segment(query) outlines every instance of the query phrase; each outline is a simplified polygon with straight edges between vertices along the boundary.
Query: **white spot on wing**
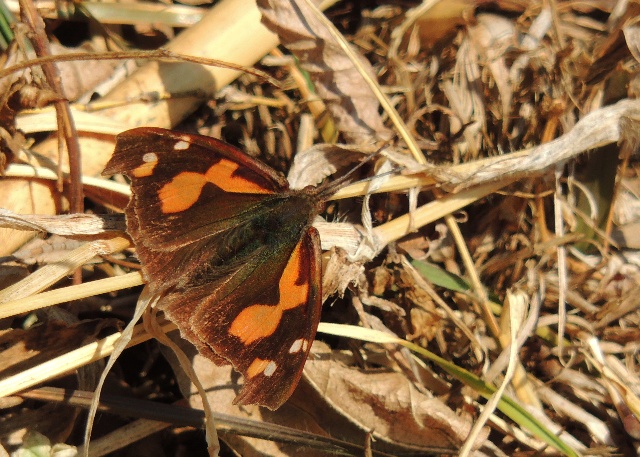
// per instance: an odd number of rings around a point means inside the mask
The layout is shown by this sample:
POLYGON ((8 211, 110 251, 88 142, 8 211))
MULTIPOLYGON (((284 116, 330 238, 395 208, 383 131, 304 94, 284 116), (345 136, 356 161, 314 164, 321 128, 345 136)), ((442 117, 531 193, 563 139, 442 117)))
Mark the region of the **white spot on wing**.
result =
POLYGON ((293 343, 289 349, 289 353, 293 354, 299 352, 304 347, 306 340, 302 339, 298 339, 293 342, 293 343))
POLYGON ((159 161, 158 160, 156 153, 150 152, 147 153, 145 153, 142 158, 143 162, 147 163, 151 163, 159 161))
POLYGON ((265 368, 263 373, 264 373, 265 376, 269 377, 274 374, 277 368, 277 364, 273 361, 270 361, 265 368))
POLYGON ((184 150, 188 149, 189 146, 189 142, 183 140, 175 143, 174 148, 176 151, 184 150))

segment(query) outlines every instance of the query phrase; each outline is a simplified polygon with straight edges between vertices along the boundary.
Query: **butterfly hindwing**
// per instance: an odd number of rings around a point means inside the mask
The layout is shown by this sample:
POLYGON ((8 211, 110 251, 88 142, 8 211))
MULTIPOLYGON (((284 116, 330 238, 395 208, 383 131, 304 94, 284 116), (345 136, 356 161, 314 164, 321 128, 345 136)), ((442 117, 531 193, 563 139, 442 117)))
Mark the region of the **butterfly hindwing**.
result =
POLYGON ((221 356, 230 361, 244 377, 244 386, 235 401, 245 404, 260 404, 274 409, 287 399, 298 382, 319 322, 321 305, 318 285, 320 280, 320 257, 317 233, 313 227, 290 252, 270 249, 268 260, 263 260, 266 249, 247 261, 212 292, 207 283, 194 276, 192 282, 170 291, 165 298, 164 307, 167 316, 181 328, 189 329, 182 334, 204 354, 215 361, 215 356, 221 356), (195 312, 187 303, 200 302, 195 312))
POLYGON ((103 174, 124 173, 131 179, 132 196, 126 211, 128 230, 134 241, 151 291, 161 296, 158 305, 179 328, 183 336, 197 347, 201 353, 217 363, 223 358, 244 375, 245 383, 236 401, 242 403, 256 403, 275 409, 287 399, 297 384, 319 322, 321 303, 319 238, 311 223, 318 210, 319 198, 314 191, 289 191, 286 180, 267 167, 226 144, 209 138, 175 133, 161 129, 141 128, 118 135, 115 153, 103 174))

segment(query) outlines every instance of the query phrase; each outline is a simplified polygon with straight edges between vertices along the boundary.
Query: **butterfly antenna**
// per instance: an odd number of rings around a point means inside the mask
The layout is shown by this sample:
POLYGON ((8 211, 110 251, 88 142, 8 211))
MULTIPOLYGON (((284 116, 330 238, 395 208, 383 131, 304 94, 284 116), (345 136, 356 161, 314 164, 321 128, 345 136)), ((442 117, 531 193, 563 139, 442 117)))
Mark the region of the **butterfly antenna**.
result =
POLYGON ((352 168, 344 175, 334 181, 328 183, 322 188, 320 193, 325 197, 331 196, 347 183, 354 173, 373 160, 379 157, 381 153, 388 145, 384 145, 374 152, 368 155, 356 165, 352 168))

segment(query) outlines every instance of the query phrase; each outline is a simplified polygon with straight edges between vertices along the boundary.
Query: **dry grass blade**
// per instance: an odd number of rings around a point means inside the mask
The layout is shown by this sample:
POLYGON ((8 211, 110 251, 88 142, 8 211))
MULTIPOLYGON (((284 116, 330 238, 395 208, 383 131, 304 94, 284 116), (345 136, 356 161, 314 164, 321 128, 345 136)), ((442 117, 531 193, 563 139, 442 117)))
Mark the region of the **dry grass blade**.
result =
POLYGON ((68 276, 81 266, 97 255, 104 255, 119 251, 129 245, 128 240, 122 238, 118 238, 108 241, 100 241, 87 243, 71 253, 69 257, 63 261, 43 267, 20 282, 6 288, 0 292, 0 302, 4 302, 30 296, 47 288, 57 282, 62 278, 68 276))
MULTIPOLYGON (((0 397, 5 397, 35 386, 49 380, 54 379, 65 373, 87 365, 110 355, 121 336, 119 332, 97 342, 89 344, 42 364, 23 371, 15 375, 0 380, 0 397)), ((145 332, 142 326, 138 326, 135 330, 129 345, 133 346, 148 340, 152 337, 145 332)), ((165 324, 163 330, 167 332, 175 328, 172 324, 165 324)))

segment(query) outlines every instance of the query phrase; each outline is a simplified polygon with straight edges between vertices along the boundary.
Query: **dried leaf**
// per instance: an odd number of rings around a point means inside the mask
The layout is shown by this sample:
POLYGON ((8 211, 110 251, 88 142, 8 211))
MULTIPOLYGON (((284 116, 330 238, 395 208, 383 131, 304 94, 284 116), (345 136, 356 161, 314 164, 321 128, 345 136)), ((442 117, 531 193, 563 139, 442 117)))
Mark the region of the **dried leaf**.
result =
MULTIPOLYGON (((362 430, 366 432, 370 431, 375 439, 391 444, 416 447, 424 452, 435 450, 453 452, 461 445, 470 429, 472 424, 458 416, 438 399, 428 397, 416 389, 413 385, 402 373, 370 370, 366 371, 347 367, 333 357, 325 345, 320 355, 309 359, 305 367, 305 377, 322 398, 329 403, 335 411, 362 430)), ((489 434, 486 430, 483 440, 489 434)))
MULTIPOLYGON (((257 3, 263 14, 263 23, 271 30, 279 36, 280 40, 298 59, 302 68, 309 73, 318 94, 326 103, 340 130, 350 143, 358 144, 371 142, 389 135, 378 112, 379 108, 378 100, 364 81, 352 62, 344 53, 323 24, 319 22, 305 1, 261 0, 257 3)), ((373 74, 369 63, 362 58, 361 63, 373 74)))
POLYGON ((343 145, 318 144, 310 148, 295 155, 293 163, 289 171, 287 178, 292 189, 301 189, 310 185, 317 185, 330 176, 338 170, 346 169, 347 167, 360 160, 365 152, 369 152, 360 147, 343 145))

